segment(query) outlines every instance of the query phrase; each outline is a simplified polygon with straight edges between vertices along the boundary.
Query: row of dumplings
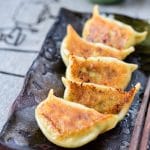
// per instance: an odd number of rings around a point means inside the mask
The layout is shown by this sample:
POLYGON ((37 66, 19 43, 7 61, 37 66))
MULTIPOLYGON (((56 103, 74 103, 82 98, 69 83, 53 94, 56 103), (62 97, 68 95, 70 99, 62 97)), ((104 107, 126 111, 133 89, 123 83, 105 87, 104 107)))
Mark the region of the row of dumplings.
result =
POLYGON ((94 9, 92 17, 86 21, 83 30, 83 37, 81 38, 76 32, 70 24, 67 28, 67 33, 61 45, 61 55, 64 62, 67 67, 66 74, 66 78, 63 77, 62 80, 66 88, 64 94, 64 99, 54 96, 52 89, 47 98, 38 105, 35 111, 35 116, 40 129, 47 138, 51 142, 62 147, 72 148, 79 147, 95 139, 98 135, 107 131, 115 127, 119 121, 123 119, 127 112, 134 98, 140 87, 140 83, 138 83, 129 91, 124 91, 130 81, 133 71, 137 69, 138 65, 128 63, 121 61, 124 59, 131 53, 134 51, 134 47, 130 47, 144 40, 146 36, 146 32, 139 33, 129 26, 115 20, 100 16, 97 5, 94 9))

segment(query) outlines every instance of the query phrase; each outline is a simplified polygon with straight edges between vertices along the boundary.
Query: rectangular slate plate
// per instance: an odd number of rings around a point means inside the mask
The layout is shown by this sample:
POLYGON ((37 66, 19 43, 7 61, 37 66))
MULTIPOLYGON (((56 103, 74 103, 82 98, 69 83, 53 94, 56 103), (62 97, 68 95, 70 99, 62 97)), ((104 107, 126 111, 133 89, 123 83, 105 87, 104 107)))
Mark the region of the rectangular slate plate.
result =
MULTIPOLYGON (((38 103, 44 99, 47 95, 49 90, 52 88, 54 89, 55 95, 62 97, 64 91, 64 87, 61 81, 61 77, 64 76, 65 71, 65 67, 60 56, 60 44, 66 33, 66 26, 71 23, 75 29, 81 34, 82 28, 85 21, 91 14, 73 12, 69 10, 65 9, 61 9, 58 17, 56 22, 48 33, 39 55, 33 63, 28 72, 26 76, 23 88, 21 92, 13 104, 9 119, 5 125, 0 135, 0 142, 1 148, 6 149, 32 150, 34 149, 41 150, 59 150, 64 149, 53 144, 47 140, 38 127, 34 115, 34 110, 38 103)), ((134 101, 127 115, 124 120, 119 123, 116 128, 104 134, 100 135, 97 139, 82 147, 77 150, 92 150, 90 149, 99 150, 120 150, 118 149, 125 150, 128 148, 137 112, 140 105, 141 98, 146 84, 147 79, 146 74, 139 70, 138 70, 134 72, 130 83, 128 89, 134 85, 138 82, 142 82, 142 88, 136 96, 134 101)), ((119 15, 115 15, 119 19, 137 27, 141 30, 145 29, 146 22, 136 19, 131 18, 119 15)), ((125 61, 141 64, 138 54, 134 53, 125 61)))

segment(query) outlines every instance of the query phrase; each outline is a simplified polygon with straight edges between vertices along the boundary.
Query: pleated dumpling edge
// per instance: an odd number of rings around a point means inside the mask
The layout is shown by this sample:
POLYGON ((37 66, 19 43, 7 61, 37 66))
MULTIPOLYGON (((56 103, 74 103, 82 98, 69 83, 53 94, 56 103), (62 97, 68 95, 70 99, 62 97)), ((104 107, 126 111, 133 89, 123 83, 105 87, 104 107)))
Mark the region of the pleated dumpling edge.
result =
POLYGON ((42 101, 37 107, 35 110, 35 117, 39 127, 48 140, 57 145, 63 147, 70 148, 74 148, 79 147, 95 139, 98 135, 107 131, 115 127, 118 121, 118 117, 117 115, 109 114, 103 114, 99 113, 93 109, 83 106, 83 105, 72 102, 67 101, 57 97, 53 95, 53 91, 51 90, 46 100, 42 101))
POLYGON ((124 59, 130 54, 134 51, 134 47, 131 47, 127 49, 121 50, 121 51, 115 48, 109 46, 102 43, 95 43, 89 42, 79 36, 76 31, 75 31, 71 25, 68 25, 67 28, 67 33, 65 37, 62 42, 60 52, 61 50, 61 55, 63 60, 67 67, 68 63, 69 55, 74 55, 82 57, 96 57, 100 56, 111 57, 117 58, 122 60, 123 59, 124 59))
POLYGON ((99 7, 97 6, 95 6, 93 10, 93 14, 92 17, 85 22, 82 35, 83 35, 83 38, 89 41, 96 43, 104 43, 107 45, 120 49, 124 49, 137 44, 141 42, 145 39, 147 35, 147 31, 139 32, 134 30, 131 26, 119 21, 109 18, 102 16, 99 13, 99 7))

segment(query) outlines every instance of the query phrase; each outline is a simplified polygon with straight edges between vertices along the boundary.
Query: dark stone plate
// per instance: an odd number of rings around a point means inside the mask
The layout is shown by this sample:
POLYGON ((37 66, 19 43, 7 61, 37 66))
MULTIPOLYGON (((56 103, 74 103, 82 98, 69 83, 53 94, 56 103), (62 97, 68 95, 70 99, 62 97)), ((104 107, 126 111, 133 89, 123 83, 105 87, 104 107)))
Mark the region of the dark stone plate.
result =
MULTIPOLYGON (((48 92, 52 87, 56 95, 62 97, 64 91, 64 87, 61 81, 61 77, 64 76, 65 71, 65 67, 60 56, 60 45, 62 40, 66 33, 66 26, 71 23, 75 29, 81 34, 82 28, 85 21, 91 14, 73 12, 62 8, 56 22, 48 33, 44 43, 40 52, 38 56, 33 63, 28 72, 26 76, 23 88, 21 92, 13 104, 9 119, 5 125, 0 135, 0 143, 1 149, 9 149, 30 150, 34 149, 41 150, 59 150, 64 149, 53 144, 47 140, 38 127, 34 115, 34 110, 38 103, 47 97, 48 92)), ((138 82, 142 82, 142 88, 136 96, 131 108, 130 109, 124 120, 119 123, 116 128, 100 136, 95 140, 77 150, 92 150, 90 149, 99 150, 124 150, 128 148, 137 112, 139 107, 146 83, 147 79, 146 75, 142 71, 138 70, 133 73, 131 81, 128 87, 128 89, 134 85, 138 82)), ((145 28, 150 25, 144 21, 123 16, 119 15, 115 15, 116 18, 132 25, 137 29, 140 30, 146 29, 145 28)), ((138 48, 145 45, 145 49, 149 47, 146 39, 146 43, 137 47, 136 52, 128 57, 129 58, 125 61, 137 63, 143 66, 140 56, 146 55, 142 52, 139 57, 138 48)))

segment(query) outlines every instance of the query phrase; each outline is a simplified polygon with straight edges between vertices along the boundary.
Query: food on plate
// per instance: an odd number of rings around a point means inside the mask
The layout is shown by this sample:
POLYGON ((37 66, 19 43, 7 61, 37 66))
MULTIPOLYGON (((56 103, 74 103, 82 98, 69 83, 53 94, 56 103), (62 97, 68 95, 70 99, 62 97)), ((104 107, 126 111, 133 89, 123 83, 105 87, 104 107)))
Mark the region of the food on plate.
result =
POLYGON ((86 21, 86 22, 83 29, 83 38, 89 41, 96 43, 103 43, 110 46, 120 49, 124 49, 141 42, 146 38, 147 33, 146 31, 142 32, 138 32, 136 31, 130 26, 126 24, 116 20, 106 17, 100 15, 99 13, 98 6, 95 6, 94 8, 92 17, 86 21))
POLYGON ((68 80, 64 78, 62 78, 62 80, 65 86, 64 99, 74 102, 82 104, 90 108, 93 108, 99 112, 105 114, 118 114, 119 118, 119 120, 122 120, 126 114, 129 108, 130 107, 135 95, 138 91, 140 87, 140 83, 136 84, 135 87, 134 87, 127 92, 120 89, 117 89, 115 88, 102 85, 93 84, 93 83, 76 82, 68 80))
POLYGON ((61 45, 61 55, 65 64, 67 65, 68 63, 69 55, 74 55, 82 57, 88 57, 107 56, 114 57, 120 59, 125 59, 128 55, 134 51, 134 48, 132 47, 125 49, 121 51, 117 49, 106 45, 102 43, 95 43, 89 42, 79 36, 76 32, 71 25, 68 25, 67 29, 67 33, 61 45))
POLYGON ((50 90, 48 97, 38 105, 35 111, 35 117, 39 127, 48 140, 59 146, 67 148, 74 148, 79 147, 95 139, 98 135, 114 128, 117 124, 120 121, 125 117, 134 99, 135 94, 137 93, 140 87, 140 83, 138 83, 128 91, 124 91, 128 84, 131 78, 132 72, 136 70, 138 66, 135 64, 128 63, 121 61, 134 51, 134 47, 129 47, 144 40, 146 36, 146 32, 139 33, 129 26, 117 21, 100 16, 97 7, 95 7, 92 18, 89 19, 84 26, 83 34, 83 38, 80 37, 70 24, 67 28, 67 33, 62 42, 61 47, 61 55, 63 60, 67 67, 66 74, 66 78, 61 78, 66 88, 64 95, 64 99, 57 97, 53 94, 53 90, 50 90))
POLYGON ((69 64, 66 71, 66 78, 73 81, 82 82, 89 82, 97 84, 105 85, 110 86, 117 88, 125 89, 129 82, 131 78, 132 72, 137 69, 138 66, 136 64, 126 63, 122 61, 115 58, 109 57, 92 57, 86 58, 74 56, 70 56, 69 59, 69 64))
POLYGON ((53 95, 53 91, 51 90, 47 98, 38 105, 35 111, 35 116, 38 124, 41 130, 48 140, 55 144, 63 147, 72 148, 78 147, 83 145, 95 139, 98 135, 107 131, 115 127, 118 121, 118 116, 113 114, 102 114, 98 112, 93 109, 86 107, 83 105, 72 102, 67 101, 57 97, 53 95))

